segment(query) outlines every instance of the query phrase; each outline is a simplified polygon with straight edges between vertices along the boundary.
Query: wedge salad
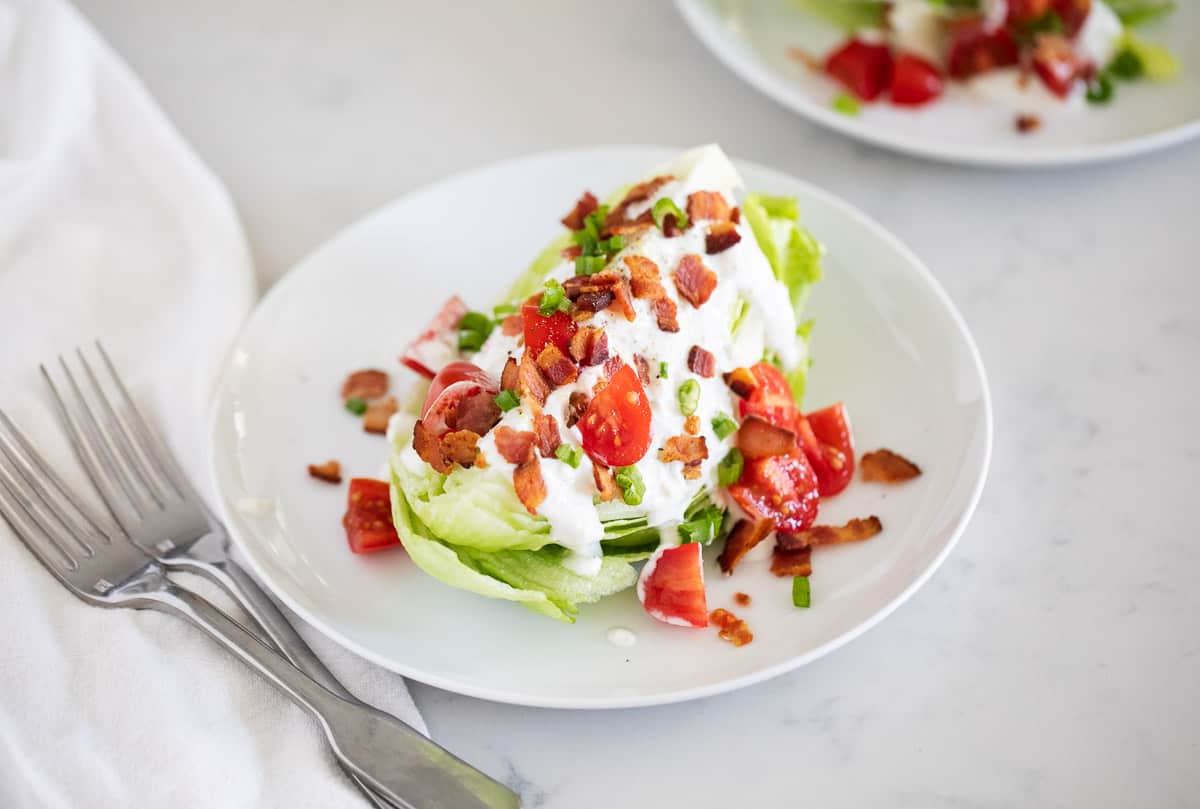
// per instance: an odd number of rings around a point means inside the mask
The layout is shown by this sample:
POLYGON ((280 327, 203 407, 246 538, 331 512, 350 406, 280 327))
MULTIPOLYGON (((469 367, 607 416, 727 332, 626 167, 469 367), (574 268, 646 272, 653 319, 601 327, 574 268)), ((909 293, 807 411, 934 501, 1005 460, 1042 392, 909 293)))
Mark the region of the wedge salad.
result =
MULTIPOLYGON (((447 302, 401 357, 404 364, 430 382, 390 419, 390 509, 396 536, 419 568, 450 585, 492 598, 509 600, 556 619, 573 621, 580 606, 633 587, 650 616, 683 627, 708 625, 702 556, 714 553, 727 574, 755 544, 772 535, 778 537, 772 567, 780 575, 808 575, 811 548, 825 541, 861 540, 879 531, 878 520, 840 529, 814 527, 821 497, 838 494, 853 478, 855 459, 850 423, 840 403, 802 416, 811 323, 802 317, 810 289, 821 277, 822 246, 800 225, 796 200, 741 192, 741 179, 718 146, 706 146, 684 153, 677 161, 602 201, 586 192, 562 221, 565 228, 492 310, 473 311, 456 295, 447 302)), ((378 491, 352 490, 346 525, 354 547, 379 548, 378 491)))

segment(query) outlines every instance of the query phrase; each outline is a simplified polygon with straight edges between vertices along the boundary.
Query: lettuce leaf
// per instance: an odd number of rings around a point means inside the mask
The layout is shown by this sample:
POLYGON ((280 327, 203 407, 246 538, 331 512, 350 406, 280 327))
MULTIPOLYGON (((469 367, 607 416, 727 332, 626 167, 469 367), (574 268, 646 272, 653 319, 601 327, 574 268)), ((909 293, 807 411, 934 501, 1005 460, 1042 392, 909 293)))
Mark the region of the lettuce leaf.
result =
POLYGON ((831 24, 849 31, 854 31, 861 28, 877 28, 882 26, 887 3, 880 0, 792 0, 793 5, 801 10, 819 17, 831 24))
POLYGON ((1122 46, 1135 54, 1141 62, 1145 77, 1153 81, 1161 82, 1174 80, 1180 72, 1180 63, 1166 47, 1141 40, 1127 30, 1122 39, 1122 46))
POLYGON ((1177 3, 1172 0, 1107 0, 1109 6, 1116 14, 1124 25, 1132 27, 1140 25, 1173 12, 1177 9, 1177 3))

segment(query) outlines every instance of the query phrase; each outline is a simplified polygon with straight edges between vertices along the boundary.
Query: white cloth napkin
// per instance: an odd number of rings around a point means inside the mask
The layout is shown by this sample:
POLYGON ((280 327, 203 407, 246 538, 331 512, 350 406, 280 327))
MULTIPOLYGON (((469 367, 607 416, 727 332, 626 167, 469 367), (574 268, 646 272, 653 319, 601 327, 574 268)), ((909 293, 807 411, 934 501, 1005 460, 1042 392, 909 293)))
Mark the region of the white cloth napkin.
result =
MULTIPOLYGON (((173 130, 139 83, 73 9, 58 0, 0 0, 0 404, 74 483, 86 485, 58 428, 36 366, 100 336, 140 402, 165 430, 198 485, 205 479, 206 408, 222 359, 254 299, 254 281, 242 232, 227 194, 173 130)), ((156 613, 96 610, 73 598, 38 565, 0 521, 0 808, 58 807, 354 807, 366 805, 336 768, 314 723, 237 660, 181 620, 156 613)), ((425 730, 402 680, 326 643, 313 645, 353 692, 425 730)))

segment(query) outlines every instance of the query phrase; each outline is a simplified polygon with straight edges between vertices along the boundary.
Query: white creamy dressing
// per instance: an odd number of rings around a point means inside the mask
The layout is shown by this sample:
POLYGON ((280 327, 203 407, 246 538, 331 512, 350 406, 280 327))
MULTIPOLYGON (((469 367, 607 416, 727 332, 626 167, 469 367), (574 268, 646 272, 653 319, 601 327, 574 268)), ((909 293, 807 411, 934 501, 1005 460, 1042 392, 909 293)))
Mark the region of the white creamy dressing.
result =
MULTIPOLYGON (((712 491, 717 501, 725 501, 717 482, 717 465, 732 444, 732 436, 721 442, 712 431, 712 419, 718 412, 736 416, 736 402, 720 376, 726 371, 758 362, 769 347, 789 367, 801 358, 795 335, 796 325, 787 290, 775 278, 747 223, 737 226, 742 241, 717 255, 705 254, 705 225, 691 227, 680 236, 666 239, 656 227, 637 233, 609 266, 629 275, 621 257, 628 255, 646 256, 659 267, 662 285, 678 308, 679 332, 660 331, 649 301, 633 299, 637 316, 632 323, 613 311, 598 312, 587 325, 605 328, 609 352, 633 367, 635 354, 648 360, 651 382, 645 386, 652 413, 650 449, 636 465, 646 486, 640 508, 651 526, 659 527, 665 544, 678 544, 676 528, 689 504, 702 487, 712 491), (676 391, 686 379, 696 379, 701 389, 697 414, 710 456, 702 462, 699 479, 685 480, 682 462, 662 463, 657 455, 668 437, 686 434, 676 391), (688 253, 700 255, 705 265, 719 276, 711 298, 698 309, 680 296, 671 277, 681 258, 688 253), (687 369, 687 355, 694 344, 710 351, 716 359, 716 374, 703 380, 687 369), (734 341, 729 335, 739 296, 749 301, 750 309, 734 341), (666 363, 666 378, 660 378, 660 365, 666 363)), ((590 459, 583 452, 577 470, 556 458, 542 459, 540 467, 548 495, 537 511, 550 522, 554 542, 572 551, 565 566, 582 575, 594 575, 601 566, 603 527, 592 499, 596 492, 590 459)), ((712 145, 688 152, 676 165, 661 170, 678 178, 659 189, 651 203, 630 209, 631 218, 666 196, 685 211, 688 194, 698 190, 720 191, 732 205, 741 178, 718 147, 712 145)), ((581 390, 590 397, 603 368, 583 368, 576 382, 552 390, 543 409, 558 420, 564 443, 579 448, 583 440, 577 426, 565 428, 570 393, 581 390)), ((497 374, 508 355, 519 356, 518 338, 505 336, 497 329, 472 361, 497 374)), ((514 467, 495 450, 494 429, 478 443, 487 464, 510 473, 514 467)), ((498 426, 531 431, 532 415, 522 406, 504 413, 498 426)), ((550 274, 561 282, 574 275, 574 262, 565 261, 550 274)))

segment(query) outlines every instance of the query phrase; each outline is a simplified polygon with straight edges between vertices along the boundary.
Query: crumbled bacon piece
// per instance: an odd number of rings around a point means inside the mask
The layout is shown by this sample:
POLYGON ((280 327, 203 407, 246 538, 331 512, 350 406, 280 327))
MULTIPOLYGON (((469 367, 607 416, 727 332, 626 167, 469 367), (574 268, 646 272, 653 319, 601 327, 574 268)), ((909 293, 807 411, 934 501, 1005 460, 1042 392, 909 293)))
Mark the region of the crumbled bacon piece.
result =
POLYGON ((556 449, 562 442, 558 423, 554 416, 539 412, 534 419, 534 430, 539 451, 543 457, 552 457, 556 449))
POLYGON ((518 390, 519 384, 519 376, 517 359, 509 356, 503 367, 500 379, 500 386, 502 390, 510 390, 514 391, 518 390))
POLYGON ((614 302, 615 296, 614 291, 608 290, 597 290, 599 291, 586 292, 580 295, 575 299, 574 304, 577 309, 586 312, 593 313, 607 309, 614 302))
POLYGON ((812 572, 811 556, 812 548, 802 548, 794 550, 788 550, 777 544, 772 553, 771 572, 780 577, 811 576, 812 572))
POLYGON ((647 210, 632 220, 617 222, 611 221, 611 215, 606 223, 605 232, 609 235, 627 235, 636 233, 653 227, 654 223, 653 217, 651 211, 647 210))
POLYGON ((740 224, 741 220, 740 208, 735 206, 731 212, 730 219, 735 225, 740 224))
POLYGON ((573 261, 582 255, 582 247, 579 245, 570 245, 562 250, 560 254, 563 259, 573 261))
POLYGON ((748 368, 740 367, 724 374, 723 378, 728 387, 738 396, 742 398, 748 398, 757 387, 757 382, 753 374, 748 368))
POLYGON ((737 647, 751 643, 754 637, 746 622, 731 612, 722 608, 718 608, 711 613, 709 617, 710 623, 718 627, 718 636, 737 647))
POLYGON ((841 526, 816 525, 805 531, 798 534, 777 534, 777 546, 785 550, 791 551, 815 546, 863 541, 882 532, 882 524, 878 517, 871 516, 867 518, 855 518, 841 526))
POLYGON ((621 491, 615 480, 615 476, 609 467, 593 461, 593 476, 596 487, 602 502, 611 501, 621 496, 621 491))
POLYGON ((686 418, 684 428, 686 433, 690 435, 698 435, 700 430, 700 419, 698 415, 694 414, 686 418))
POLYGON ((311 464, 307 466, 308 474, 317 479, 330 483, 337 484, 341 482, 341 470, 340 463, 336 460, 330 460, 322 464, 311 464))
POLYGON ((702 475, 702 469, 699 461, 695 461, 685 464, 683 470, 683 477, 687 480, 698 480, 702 475))
POLYGON ((753 521, 748 519, 740 519, 734 526, 718 559, 718 563, 724 573, 730 574, 745 555, 771 533, 775 526, 775 521, 771 519, 753 521))
POLYGON ((537 366, 552 386, 557 387, 571 382, 578 378, 578 368, 554 343, 548 343, 537 357, 537 366))
POLYGON ((426 462, 438 472, 444 474, 450 471, 450 464, 444 453, 440 438, 433 432, 427 429, 422 421, 418 420, 414 426, 413 443, 414 449, 420 458, 426 462))
POLYGON ((676 303, 668 298, 664 297, 654 301, 654 309, 658 328, 662 331, 672 333, 677 333, 680 329, 678 321, 678 311, 676 303))
POLYGON ((825 69, 823 60, 803 49, 799 47, 792 46, 786 49, 786 55, 790 58, 812 71, 819 73, 823 73, 825 69))
POLYGON ((386 372, 375 369, 363 369, 350 374, 343 383, 341 393, 343 400, 354 398, 360 398, 366 400, 382 397, 387 393, 389 385, 389 378, 386 372))
POLYGON ((511 463, 519 463, 528 456, 536 442, 536 436, 534 432, 516 430, 506 425, 502 425, 494 431, 494 441, 498 452, 505 460, 511 463))
POLYGON ((545 483, 540 470, 540 459, 531 447, 525 459, 518 463, 513 473, 514 487, 519 499, 530 514, 536 515, 538 506, 545 501, 547 494, 545 483))
POLYGON ((752 597, 746 593, 740 591, 735 593, 733 597, 735 602, 740 606, 746 607, 752 604, 752 597))
POLYGON ((461 400, 454 418, 454 429, 470 431, 480 436, 485 434, 501 419, 501 411, 495 400, 495 396, 488 392, 482 391, 461 400))
POLYGON ((695 254, 688 254, 683 257, 675 271, 674 278, 675 284, 681 295, 697 308, 703 305, 711 296, 718 282, 717 275, 703 264, 701 257, 695 254))
POLYGON ((389 397, 383 400, 370 403, 365 411, 362 422, 364 431, 380 434, 386 433, 388 423, 392 415, 398 412, 399 408, 398 403, 395 397, 389 397))
POLYGON ((634 363, 639 380, 644 385, 649 385, 651 381, 650 372, 650 368, 648 360, 640 354, 634 354, 634 363))
POLYGON ((608 359, 608 343, 607 336, 603 328, 582 327, 577 330, 571 339, 569 349, 571 357, 582 366, 587 367, 598 365, 608 359))
POLYGON ((597 209, 599 205, 597 198, 591 193, 585 191, 583 195, 576 203, 574 207, 560 222, 571 231, 581 230, 584 226, 586 217, 597 209))
POLYGON ((612 307, 630 321, 635 319, 636 313, 633 308, 628 280, 622 275, 608 268, 592 276, 575 276, 564 283, 564 290, 568 298, 574 301, 576 307, 594 311, 604 308, 612 307))
POLYGON ((662 226, 662 232, 665 238, 674 238, 680 236, 684 231, 679 225, 676 217, 673 213, 668 213, 663 217, 662 226))
MULTIPOLYGON (((609 228, 626 221, 628 209, 636 204, 650 200, 655 193, 664 185, 675 178, 670 175, 662 175, 637 184, 630 188, 620 203, 610 211, 606 219, 606 224, 609 228)), ((642 215, 649 215, 648 211, 642 215)))
POLYGON ((689 220, 694 221, 705 220, 728 221, 731 217, 730 207, 721 192, 707 191, 692 192, 688 197, 686 209, 689 220))
POLYGON ((693 345, 689 351, 687 363, 689 370, 703 378, 710 378, 714 376, 715 372, 715 358, 713 354, 697 345, 693 345))
POLYGON ((665 297, 666 292, 661 282, 661 276, 658 266, 651 260, 643 256, 636 255, 624 256, 624 261, 630 272, 630 280, 631 292, 635 298, 651 300, 657 300, 665 297))
POLYGON ((905 458, 887 449, 880 449, 864 455, 860 460, 863 480, 870 482, 899 483, 916 477, 921 474, 920 468, 905 458))
POLYGON ((465 467, 469 467, 475 464, 478 454, 478 449, 477 445, 480 438, 480 434, 468 429, 460 429, 446 435, 441 439, 442 451, 447 460, 465 467))
POLYGON ((603 366, 603 372, 606 379, 612 377, 622 366, 624 364, 618 355, 612 355, 605 362, 603 366))
POLYGON ((521 397, 530 401, 539 406, 543 406, 550 392, 551 387, 539 368, 535 360, 530 357, 528 350, 523 356, 518 366, 518 385, 517 389, 521 397))
POLYGON ((573 427, 583 415, 587 408, 590 402, 589 398, 586 393, 579 391, 575 391, 570 394, 567 407, 566 424, 567 427, 573 427))
POLYGON ((522 333, 523 329, 523 324, 520 315, 514 314, 505 317, 501 323, 501 333, 506 336, 516 336, 522 333))
POLYGON ((756 415, 748 415, 741 424, 737 432, 736 439, 737 446, 747 458, 753 459, 788 454, 797 448, 796 437, 794 432, 775 425, 756 415))
POLYGON ((729 222, 711 224, 706 234, 705 245, 706 253, 711 255, 720 253, 740 242, 741 236, 733 223, 729 222))
POLYGON ((1027 134, 1036 130, 1041 127, 1041 121, 1040 117, 1030 114, 1021 114, 1016 117, 1015 122, 1015 127, 1018 132, 1022 134, 1027 134))
POLYGON ((706 438, 702 436, 681 435, 669 437, 659 452, 659 458, 664 464, 680 460, 686 465, 690 465, 708 458, 708 452, 706 438))

